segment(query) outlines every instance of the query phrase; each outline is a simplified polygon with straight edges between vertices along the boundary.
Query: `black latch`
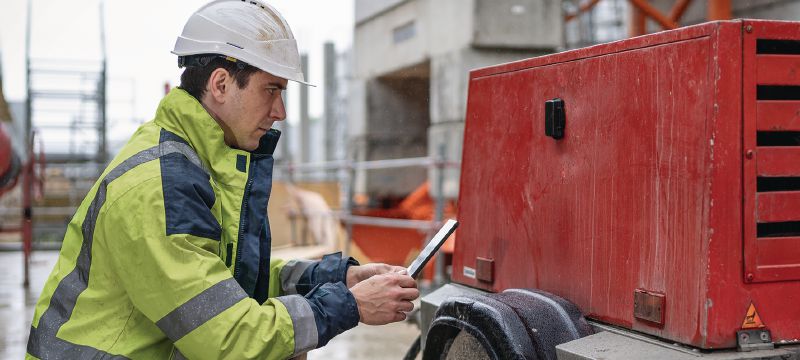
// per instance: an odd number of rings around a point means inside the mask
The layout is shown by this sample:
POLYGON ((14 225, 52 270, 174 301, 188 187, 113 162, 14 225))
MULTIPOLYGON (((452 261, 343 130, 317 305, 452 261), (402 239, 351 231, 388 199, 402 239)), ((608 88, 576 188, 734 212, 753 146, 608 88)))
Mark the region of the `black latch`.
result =
POLYGON ((564 102, 561 98, 556 98, 551 100, 547 100, 545 103, 545 135, 556 139, 560 139, 564 137, 565 123, 565 107, 564 102))

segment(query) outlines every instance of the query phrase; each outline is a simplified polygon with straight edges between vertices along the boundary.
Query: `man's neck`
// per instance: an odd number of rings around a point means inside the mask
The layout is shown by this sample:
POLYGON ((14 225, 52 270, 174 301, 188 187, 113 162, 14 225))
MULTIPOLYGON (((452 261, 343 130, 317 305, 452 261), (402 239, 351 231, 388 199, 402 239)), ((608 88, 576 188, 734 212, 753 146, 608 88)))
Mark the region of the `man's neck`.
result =
POLYGON ((223 131, 224 135, 224 140, 227 145, 233 148, 238 148, 231 144, 235 143, 229 134, 231 133, 230 129, 227 126, 221 119, 217 112, 215 110, 213 106, 209 106, 209 102, 207 100, 207 94, 203 99, 199 100, 201 105, 209 115, 213 118, 223 131))

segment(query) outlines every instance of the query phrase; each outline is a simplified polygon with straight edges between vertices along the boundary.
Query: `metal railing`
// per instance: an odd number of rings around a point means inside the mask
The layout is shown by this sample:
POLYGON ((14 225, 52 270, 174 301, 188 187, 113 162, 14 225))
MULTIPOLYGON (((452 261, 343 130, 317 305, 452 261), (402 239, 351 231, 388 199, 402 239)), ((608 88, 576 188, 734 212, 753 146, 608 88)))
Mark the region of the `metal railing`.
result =
MULTIPOLYGON (((345 224, 346 233, 344 253, 347 257, 351 252, 353 225, 367 225, 390 228, 417 229, 431 235, 444 222, 444 209, 446 200, 444 194, 444 186, 445 168, 460 168, 460 163, 447 160, 444 155, 444 147, 441 146, 437 157, 420 157, 382 160, 360 161, 345 160, 300 164, 284 164, 275 166, 277 171, 285 171, 289 182, 293 182, 296 174, 325 171, 337 170, 337 180, 344 185, 344 193, 342 197, 342 211, 331 211, 329 214, 345 224), (434 197, 435 209, 433 220, 413 220, 353 215, 356 171, 361 170, 393 169, 405 167, 424 167, 438 170, 435 181, 431 183, 435 188, 436 197, 434 197)), ((440 284, 444 282, 446 269, 443 257, 439 256, 436 261, 436 268, 434 282, 440 284)))

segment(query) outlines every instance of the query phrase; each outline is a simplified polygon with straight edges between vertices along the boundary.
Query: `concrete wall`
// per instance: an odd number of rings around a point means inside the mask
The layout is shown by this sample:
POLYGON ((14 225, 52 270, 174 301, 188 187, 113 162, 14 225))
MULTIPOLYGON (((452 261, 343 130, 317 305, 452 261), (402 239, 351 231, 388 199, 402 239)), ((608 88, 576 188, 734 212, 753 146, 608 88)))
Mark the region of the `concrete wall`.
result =
MULTIPOLYGON (((562 46, 562 14, 559 0, 423 0, 389 1, 356 0, 355 65, 348 132, 351 155, 366 160, 440 155, 440 148, 448 160, 460 161, 469 73, 473 69, 542 55, 562 46)), ((404 196, 431 174, 431 181, 439 174, 435 169, 429 175, 425 169, 399 169, 359 174, 356 186, 357 191, 378 195, 404 196)), ((447 170, 444 188, 446 197, 457 197, 459 169, 447 170)))
MULTIPOLYGON (((428 142, 427 130, 430 125, 430 118, 428 108, 429 90, 427 77, 373 78, 367 85, 367 103, 370 120, 367 125, 365 160, 380 160, 426 156, 428 142)), ((425 168, 411 168, 376 170, 368 172, 365 192, 381 196, 402 196, 409 193, 426 180, 425 168)))
POLYGON ((475 4, 475 28, 472 44, 476 47, 525 49, 551 49, 561 44, 563 28, 561 17, 561 1, 555 0, 534 1, 506 0, 478 0, 475 4))
POLYGON ((355 20, 356 24, 360 23, 371 17, 379 14, 382 12, 387 10, 396 5, 409 0, 356 0, 355 5, 355 20))

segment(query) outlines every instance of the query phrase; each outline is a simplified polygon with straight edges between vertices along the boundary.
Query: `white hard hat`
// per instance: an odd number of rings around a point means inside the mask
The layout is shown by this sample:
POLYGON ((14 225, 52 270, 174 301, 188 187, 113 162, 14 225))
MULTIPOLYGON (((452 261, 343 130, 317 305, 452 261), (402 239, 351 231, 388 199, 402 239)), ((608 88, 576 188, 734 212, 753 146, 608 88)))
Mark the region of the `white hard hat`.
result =
POLYGON ((296 41, 288 24, 279 12, 261 0, 216 0, 199 9, 190 17, 176 43, 172 53, 182 57, 205 54, 217 54, 236 59, 276 76, 307 85, 312 85, 305 82, 301 67, 301 63, 296 41))

